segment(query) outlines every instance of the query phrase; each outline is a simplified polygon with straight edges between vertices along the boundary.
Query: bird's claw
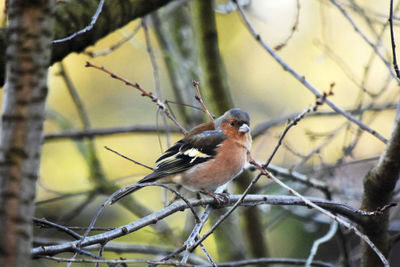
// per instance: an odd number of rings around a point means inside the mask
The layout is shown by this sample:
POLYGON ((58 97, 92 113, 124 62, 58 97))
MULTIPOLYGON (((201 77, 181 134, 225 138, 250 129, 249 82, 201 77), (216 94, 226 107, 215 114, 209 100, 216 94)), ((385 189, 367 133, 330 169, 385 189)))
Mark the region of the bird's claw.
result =
POLYGON ((217 202, 217 206, 220 206, 229 202, 230 198, 229 197, 229 193, 215 193, 208 191, 204 191, 204 193, 212 197, 217 202))
POLYGON ((218 193, 217 195, 216 193, 214 198, 218 203, 219 204, 225 204, 229 202, 230 198, 229 199, 229 194, 227 193, 218 193))

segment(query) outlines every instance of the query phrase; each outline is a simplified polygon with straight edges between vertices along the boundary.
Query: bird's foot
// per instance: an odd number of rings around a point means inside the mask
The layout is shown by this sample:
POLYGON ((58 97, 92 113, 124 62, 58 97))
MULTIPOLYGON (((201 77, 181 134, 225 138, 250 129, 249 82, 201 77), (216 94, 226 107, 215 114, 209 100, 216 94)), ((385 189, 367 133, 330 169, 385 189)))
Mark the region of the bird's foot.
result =
POLYGON ((212 197, 216 200, 217 204, 217 206, 222 206, 220 205, 226 204, 228 203, 230 199, 229 197, 229 193, 215 193, 210 191, 204 190, 203 193, 212 197))

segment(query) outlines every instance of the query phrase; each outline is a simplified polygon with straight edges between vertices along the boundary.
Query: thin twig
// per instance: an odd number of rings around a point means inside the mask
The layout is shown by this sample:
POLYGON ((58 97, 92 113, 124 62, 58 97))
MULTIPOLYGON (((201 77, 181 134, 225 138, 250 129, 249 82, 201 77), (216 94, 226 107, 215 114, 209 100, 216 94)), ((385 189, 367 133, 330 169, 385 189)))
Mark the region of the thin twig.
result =
POLYGON ((329 231, 325 235, 318 239, 314 241, 313 245, 311 249, 309 257, 308 257, 305 265, 306 267, 310 267, 312 262, 313 261, 318 249, 321 244, 327 242, 333 238, 336 233, 338 229, 338 224, 336 221, 332 221, 330 225, 330 227, 329 231))
POLYGON ((206 256, 210 263, 211 263, 212 267, 217 267, 217 265, 214 260, 213 260, 211 256, 208 252, 203 244, 200 244, 200 247, 203 252, 206 256))
POLYGON ((123 155, 116 151, 106 146, 104 146, 104 148, 116 154, 121 157, 130 161, 136 164, 151 170, 154 171, 155 169, 151 167, 139 162, 132 159, 124 155, 123 155))
POLYGON ((85 138, 99 137, 119 134, 136 133, 148 133, 165 132, 167 131, 173 133, 177 133, 181 132, 178 127, 171 126, 167 126, 166 128, 154 125, 132 125, 134 126, 117 127, 103 128, 82 130, 59 132, 61 133, 49 134, 45 135, 42 142, 46 142, 51 141, 65 139, 73 139, 77 140, 85 138))
POLYGON ((127 85, 133 87, 137 89, 141 92, 142 96, 145 96, 151 99, 166 115, 166 116, 174 122, 176 126, 178 126, 185 135, 187 132, 185 128, 177 121, 175 117, 173 117, 167 106, 151 92, 149 92, 144 89, 137 83, 133 83, 129 81, 124 78, 119 76, 102 66, 98 66, 93 64, 88 61, 87 61, 85 66, 88 67, 92 67, 96 69, 100 70, 108 74, 113 78, 119 80, 123 82, 127 85))
POLYGON ((390 3, 390 9, 389 20, 390 28, 391 42, 393 58, 393 67, 397 77, 398 78, 400 79, 400 71, 397 62, 396 50, 396 46, 393 28, 393 0, 391 0, 390 3))
POLYGON ((98 7, 94 15, 93 16, 91 21, 90 24, 81 30, 72 34, 69 36, 61 39, 55 40, 53 40, 53 43, 59 43, 71 40, 72 39, 79 35, 91 30, 96 22, 102 10, 105 0, 100 0, 98 7))
MULTIPOLYGON (((101 244, 100 245, 98 256, 101 258, 102 258, 104 250, 104 248, 106 244, 106 242, 101 244)), ((95 266, 95 267, 99 267, 100 266, 99 264, 101 263, 97 262, 95 266)))
POLYGON ((74 193, 65 193, 61 195, 56 197, 43 200, 42 200, 35 202, 35 204, 36 206, 50 203, 56 201, 65 200, 66 198, 77 197, 85 195, 91 194, 93 190, 87 190, 89 191, 85 191, 74 193))
POLYGON ((301 5, 300 4, 300 0, 296 0, 296 16, 295 21, 291 29, 290 33, 285 40, 278 45, 273 48, 277 51, 278 51, 285 47, 289 41, 294 35, 295 31, 298 29, 300 12, 301 5))
POLYGON ((208 110, 204 103, 200 93, 199 86, 199 82, 198 82, 194 80, 193 79, 192 83, 196 91, 195 99, 199 102, 203 110, 207 115, 211 122, 215 120, 214 119, 210 112, 208 110))
POLYGON ((133 30, 132 32, 123 39, 122 39, 113 45, 106 49, 99 51, 94 52, 92 51, 88 51, 82 52, 85 54, 93 58, 95 57, 108 55, 109 54, 124 44, 135 36, 142 26, 142 25, 140 22, 133 30))
POLYGON ((71 236, 75 239, 77 239, 79 240, 82 236, 77 233, 69 228, 49 221, 43 218, 42 219, 34 217, 32 219, 34 223, 41 226, 46 227, 56 228, 56 229, 66 233, 67 234, 71 236))
MULTIPOLYGON (((148 30, 146 18, 143 18, 141 22, 144 31, 146 46, 146 50, 150 58, 151 64, 153 71, 153 76, 155 84, 155 87, 156 97, 161 100, 162 98, 161 88, 160 83, 159 72, 156 58, 152 47, 148 30)), ((161 116, 163 125, 167 130, 167 121, 164 112, 161 116)), ((170 147, 170 135, 168 131, 166 131, 166 135, 167 147, 170 147)), ((159 135, 160 146, 162 151, 164 151, 163 150, 161 146, 161 139, 159 135)), ((161 102, 165 103, 164 101, 161 102)))

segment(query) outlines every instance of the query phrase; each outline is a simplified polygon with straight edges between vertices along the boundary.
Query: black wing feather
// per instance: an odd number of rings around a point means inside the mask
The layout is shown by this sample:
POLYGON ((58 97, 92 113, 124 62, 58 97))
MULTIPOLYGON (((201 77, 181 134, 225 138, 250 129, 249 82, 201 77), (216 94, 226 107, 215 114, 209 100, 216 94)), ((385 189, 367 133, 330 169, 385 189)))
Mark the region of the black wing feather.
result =
POLYGON ((211 130, 209 131, 205 131, 196 135, 185 138, 179 141, 168 149, 156 162, 157 169, 152 173, 143 178, 139 183, 156 181, 158 179, 166 176, 183 172, 195 165, 205 162, 215 157, 217 153, 217 148, 227 137, 219 130, 211 130), (195 150, 208 157, 196 156, 195 150))

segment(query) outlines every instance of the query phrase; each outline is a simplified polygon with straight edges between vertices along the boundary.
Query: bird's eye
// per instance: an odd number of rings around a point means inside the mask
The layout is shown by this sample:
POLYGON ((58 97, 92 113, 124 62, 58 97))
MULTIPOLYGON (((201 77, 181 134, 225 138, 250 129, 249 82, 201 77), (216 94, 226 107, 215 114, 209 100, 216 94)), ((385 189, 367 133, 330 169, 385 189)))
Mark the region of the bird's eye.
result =
POLYGON ((234 122, 230 122, 230 125, 233 126, 236 124, 234 122))

